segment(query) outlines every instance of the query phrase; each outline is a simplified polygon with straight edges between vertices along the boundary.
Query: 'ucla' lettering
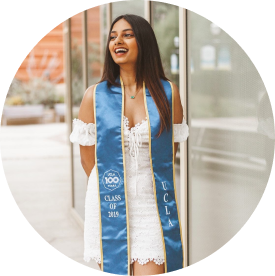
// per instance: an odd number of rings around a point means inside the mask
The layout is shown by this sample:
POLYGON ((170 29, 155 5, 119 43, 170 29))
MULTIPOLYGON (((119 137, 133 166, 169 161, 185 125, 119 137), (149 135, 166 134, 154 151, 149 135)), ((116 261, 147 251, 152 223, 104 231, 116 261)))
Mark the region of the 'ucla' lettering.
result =
POLYGON ((169 220, 169 227, 173 226, 173 225, 170 219, 169 220))
POLYGON ((162 183, 163 189, 166 190, 167 190, 167 186, 165 181, 163 182, 162 183))
MULTIPOLYGON (((166 192, 163 197, 164 202, 168 203, 166 202, 170 201, 168 199, 168 194, 169 196, 168 192, 166 192)), ((166 191, 167 189, 167 184, 164 180, 162 183, 163 190, 166 191)), ((165 211, 166 215, 170 215, 170 210, 169 212, 168 207, 167 205, 163 206, 165 207, 165 211)), ((173 225, 169 217, 168 219, 169 227, 172 227, 173 225)))

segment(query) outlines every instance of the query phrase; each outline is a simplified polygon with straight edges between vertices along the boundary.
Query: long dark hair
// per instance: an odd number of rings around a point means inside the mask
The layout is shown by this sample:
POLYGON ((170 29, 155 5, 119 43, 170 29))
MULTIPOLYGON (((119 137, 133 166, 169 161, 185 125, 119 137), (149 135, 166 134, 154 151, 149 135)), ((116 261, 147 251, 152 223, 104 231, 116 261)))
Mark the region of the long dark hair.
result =
POLYGON ((113 85, 117 86, 116 80, 120 73, 119 65, 114 62, 109 49, 110 35, 115 23, 121 19, 125 19, 132 27, 138 46, 138 54, 136 66, 139 70, 136 70, 136 81, 138 86, 142 86, 144 80, 157 107, 159 114, 161 123, 160 125, 160 129, 157 135, 159 136, 165 128, 169 130, 171 126, 171 111, 169 106, 169 102, 160 79, 169 80, 165 76, 161 60, 158 44, 153 30, 150 24, 143 18, 139 16, 131 14, 126 14, 117 17, 112 23, 110 29, 107 41, 103 74, 100 81, 107 81, 109 86, 113 85))

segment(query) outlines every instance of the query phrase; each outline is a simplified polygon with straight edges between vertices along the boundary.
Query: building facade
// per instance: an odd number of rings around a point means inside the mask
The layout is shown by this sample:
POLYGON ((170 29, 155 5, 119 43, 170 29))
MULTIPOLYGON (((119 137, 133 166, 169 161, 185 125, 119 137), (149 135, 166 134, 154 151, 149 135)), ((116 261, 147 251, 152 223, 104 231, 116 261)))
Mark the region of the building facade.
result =
POLYGON ((32 78, 44 78, 48 80, 53 83, 57 84, 64 83, 64 64, 63 31, 63 23, 61 23, 52 30, 39 41, 34 47, 24 60, 18 69, 14 77, 16 79, 23 82, 28 82, 32 78))

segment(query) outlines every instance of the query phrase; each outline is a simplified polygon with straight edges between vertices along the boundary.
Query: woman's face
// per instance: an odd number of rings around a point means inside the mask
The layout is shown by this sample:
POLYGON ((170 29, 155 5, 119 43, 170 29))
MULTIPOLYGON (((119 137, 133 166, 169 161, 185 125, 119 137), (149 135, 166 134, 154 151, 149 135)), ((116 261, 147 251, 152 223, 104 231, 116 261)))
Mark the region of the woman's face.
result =
POLYGON ((109 50, 114 61, 116 63, 119 65, 128 64, 135 64, 137 60, 138 52, 138 48, 135 36, 131 26, 125 19, 121 19, 115 23, 112 30, 111 31, 110 35, 109 50))

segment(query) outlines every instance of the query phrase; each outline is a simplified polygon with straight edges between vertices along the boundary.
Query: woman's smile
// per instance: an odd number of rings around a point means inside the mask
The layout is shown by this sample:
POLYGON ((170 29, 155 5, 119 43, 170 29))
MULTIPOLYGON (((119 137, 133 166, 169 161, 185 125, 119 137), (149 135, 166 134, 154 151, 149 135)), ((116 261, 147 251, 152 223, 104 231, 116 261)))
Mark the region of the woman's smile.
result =
POLYGON ((114 51, 116 52, 114 53, 118 56, 121 56, 127 54, 128 51, 129 50, 123 47, 116 47, 114 51))

